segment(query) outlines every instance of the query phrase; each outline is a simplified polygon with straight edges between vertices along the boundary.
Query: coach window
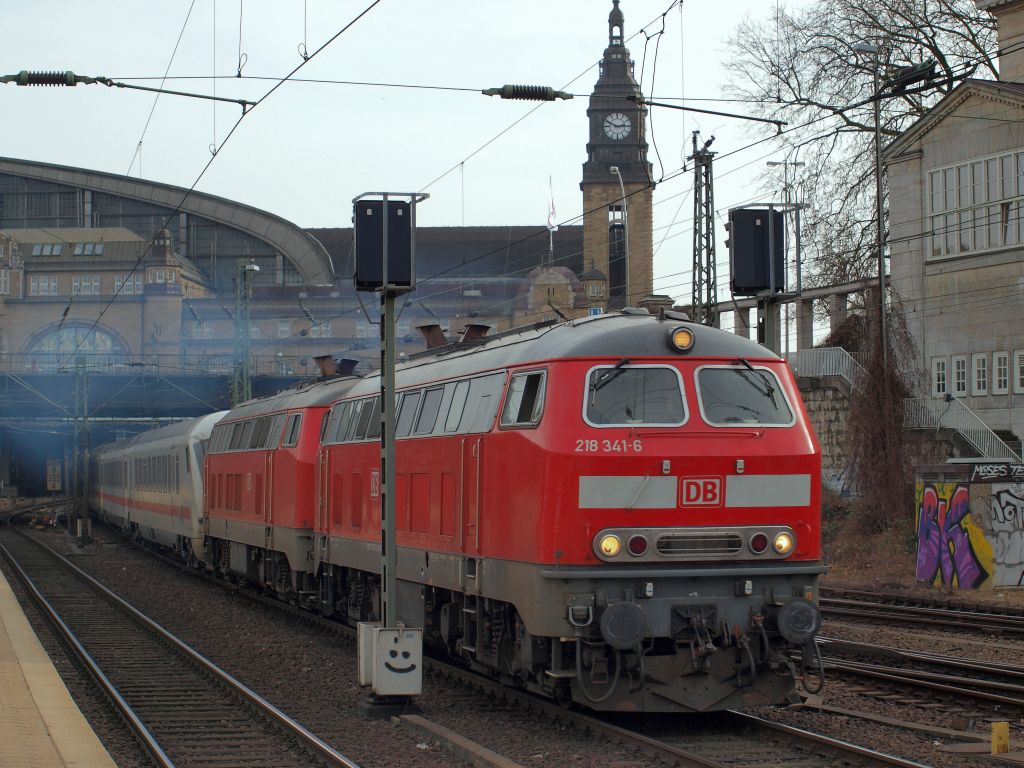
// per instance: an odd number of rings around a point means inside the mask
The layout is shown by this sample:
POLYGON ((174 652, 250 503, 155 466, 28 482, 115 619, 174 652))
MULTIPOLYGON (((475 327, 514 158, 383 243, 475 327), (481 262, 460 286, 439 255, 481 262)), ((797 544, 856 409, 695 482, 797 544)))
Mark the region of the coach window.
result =
POLYGON ((416 435, 425 435, 433 432, 444 391, 443 387, 437 387, 426 391, 423 400, 423 405, 416 423, 415 432, 416 435))
POLYGON ((405 393, 400 404, 396 421, 395 437, 400 437, 407 436, 410 432, 420 399, 422 393, 419 391, 405 393))
POLYGON ((742 426, 746 425, 789 426, 796 422, 775 373, 766 368, 740 365, 736 366, 705 366, 697 369, 697 385, 701 414, 705 422, 714 426, 742 426))
POLYGON ((468 381, 460 381, 455 386, 454 392, 447 415, 444 428, 445 432, 457 432, 462 418, 470 384, 468 381))
POLYGON ((302 414, 291 414, 286 430, 286 436, 282 447, 294 447, 298 442, 300 433, 302 414))
POLYGON ((595 367, 589 373, 584 405, 584 418, 588 424, 599 427, 644 425, 651 426, 679 426, 686 422, 686 412, 683 398, 681 377, 677 369, 667 366, 630 366, 625 358, 616 365, 595 367))
POLYGON ((510 382, 501 421, 501 426, 529 426, 538 424, 543 411, 546 375, 544 371, 531 372, 513 375, 510 382))

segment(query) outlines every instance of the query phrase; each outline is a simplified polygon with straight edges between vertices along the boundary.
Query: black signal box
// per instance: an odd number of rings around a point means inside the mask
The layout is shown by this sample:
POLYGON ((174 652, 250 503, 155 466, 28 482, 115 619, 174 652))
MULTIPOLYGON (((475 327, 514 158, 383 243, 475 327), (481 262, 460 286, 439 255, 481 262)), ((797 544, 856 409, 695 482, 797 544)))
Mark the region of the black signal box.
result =
POLYGON ((763 209, 734 209, 729 212, 729 242, 732 294, 740 296, 753 296, 768 291, 775 293, 786 290, 786 279, 784 261, 784 244, 785 218, 782 211, 763 209))
POLYGON ((386 218, 384 200, 357 200, 354 205, 355 263, 355 287, 361 291, 373 291, 384 288, 394 291, 412 291, 415 287, 413 205, 408 201, 388 200, 386 218), (384 285, 384 251, 385 229, 387 234, 387 286, 384 285))

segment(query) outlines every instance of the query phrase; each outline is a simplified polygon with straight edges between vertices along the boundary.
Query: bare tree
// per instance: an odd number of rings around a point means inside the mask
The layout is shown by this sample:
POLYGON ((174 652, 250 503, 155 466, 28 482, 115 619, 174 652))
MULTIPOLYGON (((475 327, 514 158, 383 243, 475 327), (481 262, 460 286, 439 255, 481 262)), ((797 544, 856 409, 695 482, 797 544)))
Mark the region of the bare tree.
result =
POLYGON ((995 20, 986 12, 977 11, 973 0, 816 0, 811 6, 792 11, 779 5, 768 19, 744 19, 729 42, 730 95, 751 101, 754 114, 788 122, 787 128, 773 140, 790 160, 806 163, 797 176, 801 201, 810 205, 803 217, 806 273, 808 284, 830 284, 876 274, 875 243, 874 125, 873 106, 875 56, 856 52, 854 44, 861 41, 877 46, 881 83, 881 131, 884 142, 898 135, 966 77, 989 78, 995 77, 995 20), (934 78, 901 90, 895 82, 903 66, 935 60, 934 78))

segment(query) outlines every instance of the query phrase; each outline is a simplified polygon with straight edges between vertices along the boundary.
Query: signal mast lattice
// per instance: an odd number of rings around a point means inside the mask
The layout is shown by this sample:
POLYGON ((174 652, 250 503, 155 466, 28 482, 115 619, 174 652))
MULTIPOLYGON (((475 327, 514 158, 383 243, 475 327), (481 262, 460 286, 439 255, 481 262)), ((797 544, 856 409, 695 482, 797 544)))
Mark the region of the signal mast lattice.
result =
POLYGON ((688 159, 694 162, 693 282, 691 302, 693 321, 713 327, 717 322, 716 300, 717 296, 714 224, 713 183, 712 161, 715 153, 708 150, 714 139, 714 135, 698 148, 699 131, 693 131, 693 153, 688 159))

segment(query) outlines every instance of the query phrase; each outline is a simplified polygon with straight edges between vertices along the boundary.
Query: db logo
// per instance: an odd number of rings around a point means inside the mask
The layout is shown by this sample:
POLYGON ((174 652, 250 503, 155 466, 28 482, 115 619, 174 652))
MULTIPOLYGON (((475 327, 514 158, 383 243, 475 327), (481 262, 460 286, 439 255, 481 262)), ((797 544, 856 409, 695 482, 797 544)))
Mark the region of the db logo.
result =
POLYGON ((370 494, 371 498, 378 498, 380 495, 380 471, 375 469, 371 471, 370 484, 370 494))
POLYGON ((692 506, 716 506, 721 504, 721 478, 683 478, 682 483, 682 504, 692 506))

